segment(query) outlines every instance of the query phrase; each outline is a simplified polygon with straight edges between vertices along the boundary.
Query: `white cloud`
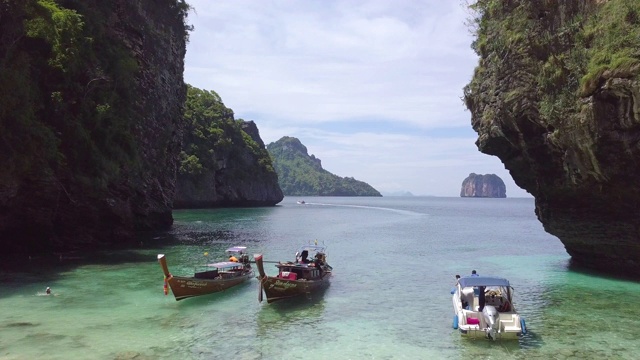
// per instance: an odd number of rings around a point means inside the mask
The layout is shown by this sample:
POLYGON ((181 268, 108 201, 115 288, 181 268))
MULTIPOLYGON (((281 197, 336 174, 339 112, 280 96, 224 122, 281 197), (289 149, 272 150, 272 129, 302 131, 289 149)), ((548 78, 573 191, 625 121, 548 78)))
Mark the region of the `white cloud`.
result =
POLYGON ((216 91, 239 118, 256 121, 265 144, 286 136, 296 136, 321 160, 326 169, 340 176, 351 176, 369 183, 380 190, 408 190, 417 194, 458 196, 461 181, 471 172, 497 174, 516 192, 527 193, 516 188, 498 159, 478 152, 468 131, 447 137, 426 135, 431 130, 461 128, 470 129, 470 116, 461 103, 462 88, 470 79, 477 60, 470 48, 471 38, 465 23, 468 14, 458 1, 435 0, 391 2, 385 0, 359 1, 227 1, 189 0, 195 11, 188 19, 195 27, 187 48, 185 81, 199 88, 216 91), (340 130, 350 123, 352 131, 340 130), (377 129, 367 129, 376 120, 377 129))

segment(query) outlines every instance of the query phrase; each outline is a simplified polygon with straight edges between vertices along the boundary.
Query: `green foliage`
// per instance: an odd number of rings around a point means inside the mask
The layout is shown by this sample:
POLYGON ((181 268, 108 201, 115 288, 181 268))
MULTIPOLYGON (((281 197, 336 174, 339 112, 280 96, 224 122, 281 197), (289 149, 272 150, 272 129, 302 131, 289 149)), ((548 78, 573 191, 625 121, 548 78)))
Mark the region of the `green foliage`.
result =
MULTIPOLYGON (((538 31, 537 23, 529 16, 532 4, 527 1, 485 0, 477 0, 469 6, 475 16, 469 21, 476 38, 471 46, 481 58, 471 82, 464 89, 464 99, 467 107, 471 108, 479 99, 497 94, 503 91, 505 96, 504 100, 511 106, 517 104, 523 98, 530 94, 525 83, 518 80, 507 83, 502 82, 519 69, 511 62, 515 59, 524 62, 529 61, 532 44, 535 38, 534 34, 538 31)), ((484 112, 480 117, 483 121, 490 121, 495 113, 484 112)), ((517 77, 528 76, 529 74, 517 74, 517 77)))
POLYGON ((181 158, 181 162, 179 170, 181 173, 198 175, 202 174, 203 167, 199 159, 196 155, 187 155, 183 150, 180 155, 181 158))
MULTIPOLYGON (((123 169, 135 171, 141 166, 134 134, 142 116, 137 104, 137 90, 138 62, 130 51, 108 26, 107 20, 113 15, 114 7, 110 2, 94 0, 5 0, 0 3, 0 121, 0 151, 3 165, 2 177, 13 179, 46 177, 51 175, 81 184, 86 191, 101 191, 118 179, 123 169)), ((181 0, 170 0, 161 6, 176 5, 175 15, 184 19, 188 6, 181 0)), ((144 33, 145 29, 136 29, 137 24, 132 24, 132 30, 144 33)), ((123 2, 123 7, 136 6, 123 2)))
POLYGON ((219 163, 223 163, 226 171, 231 172, 230 176, 240 179, 254 179, 263 174, 275 174, 268 154, 264 148, 251 138, 242 128, 244 122, 241 118, 235 121, 233 111, 225 106, 217 92, 203 90, 187 85, 187 97, 184 116, 187 123, 179 172, 184 176, 192 177, 195 181, 196 177, 206 172, 214 172, 222 169, 219 163))
POLYGON ((521 100, 538 108, 541 119, 552 127, 571 123, 578 111, 580 97, 591 95, 602 83, 605 78, 616 77, 635 77, 640 71, 640 2, 636 0, 615 0, 587 3, 569 2, 563 5, 551 0, 532 1, 518 0, 476 0, 469 6, 474 15, 469 22, 476 37, 472 46, 481 58, 473 79, 464 89, 466 106, 479 112, 476 116, 484 121, 492 121, 497 116, 504 116, 486 104, 504 103, 497 111, 512 111, 521 100))
POLYGON ((526 30, 529 26, 530 20, 526 15, 527 4, 516 2, 506 2, 502 0, 478 0, 469 5, 470 10, 475 14, 470 23, 476 36, 475 40, 472 44, 472 48, 483 57, 493 53, 499 53, 510 50, 514 47, 520 46, 521 41, 527 36, 526 30), (510 16, 506 17, 499 15, 503 12, 509 12, 510 16))
POLYGON ((365 182, 359 181, 351 177, 341 178, 321 168, 320 161, 313 156, 309 156, 306 147, 295 137, 284 137, 279 140, 267 146, 278 176, 280 186, 285 195, 298 196, 381 196, 379 192, 365 182))
POLYGON ((631 77, 637 75, 640 69, 640 3, 636 0, 617 0, 606 2, 585 25, 584 30, 585 45, 588 49, 589 60, 587 72, 581 80, 581 94, 585 96, 590 94, 595 90, 603 75, 607 71, 611 72, 610 77, 631 77))
POLYGON ((170 0, 169 5, 172 8, 176 10, 176 16, 183 22, 185 31, 184 34, 185 42, 188 42, 189 38, 189 32, 194 30, 193 25, 189 25, 186 20, 190 11, 194 9, 184 0, 170 0))
POLYGON ((58 68, 64 72, 66 68, 66 64, 74 59, 78 54, 78 45, 82 41, 81 37, 84 24, 81 16, 76 11, 67 9, 61 8, 52 0, 38 0, 32 10, 32 18, 25 20, 24 24, 26 35, 32 38, 40 38, 44 40, 51 46, 52 54, 49 60, 49 64, 53 67, 58 68))

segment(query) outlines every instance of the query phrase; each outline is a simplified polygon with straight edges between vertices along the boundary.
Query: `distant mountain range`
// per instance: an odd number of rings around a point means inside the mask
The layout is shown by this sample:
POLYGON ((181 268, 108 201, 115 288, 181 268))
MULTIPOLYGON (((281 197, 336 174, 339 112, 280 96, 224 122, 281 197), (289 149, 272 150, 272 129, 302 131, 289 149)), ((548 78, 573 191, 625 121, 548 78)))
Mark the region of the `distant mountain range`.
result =
POLYGON ((267 145, 267 150, 271 156, 273 165, 278 176, 278 181, 284 195, 295 196, 382 196, 378 191, 368 184, 350 177, 341 177, 333 174, 322 168, 321 161, 313 155, 309 155, 306 148, 297 138, 285 136, 279 140, 267 145))

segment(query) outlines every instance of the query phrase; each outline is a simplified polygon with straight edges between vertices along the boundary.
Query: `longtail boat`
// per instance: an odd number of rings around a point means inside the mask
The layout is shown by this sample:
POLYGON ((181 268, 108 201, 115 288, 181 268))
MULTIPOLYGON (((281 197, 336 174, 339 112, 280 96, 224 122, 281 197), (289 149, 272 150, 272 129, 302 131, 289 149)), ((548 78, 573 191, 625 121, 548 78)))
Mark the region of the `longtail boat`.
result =
POLYGON ((259 274, 259 301, 263 301, 263 291, 266 296, 268 303, 285 299, 301 296, 305 296, 310 297, 313 293, 318 292, 328 286, 332 273, 332 267, 328 265, 326 259, 325 246, 317 245, 303 245, 296 254, 295 262, 279 262, 275 265, 278 269, 278 274, 274 276, 267 276, 264 267, 262 254, 254 255, 259 274))
POLYGON ((165 276, 164 292, 167 296, 169 286, 177 301, 191 297, 205 295, 220 292, 240 284, 254 277, 254 272, 250 265, 249 256, 245 253, 246 247, 241 246, 237 246, 227 249, 226 251, 234 261, 228 261, 196 266, 193 277, 179 276, 174 276, 169 272, 165 255, 159 253, 157 257, 165 276))

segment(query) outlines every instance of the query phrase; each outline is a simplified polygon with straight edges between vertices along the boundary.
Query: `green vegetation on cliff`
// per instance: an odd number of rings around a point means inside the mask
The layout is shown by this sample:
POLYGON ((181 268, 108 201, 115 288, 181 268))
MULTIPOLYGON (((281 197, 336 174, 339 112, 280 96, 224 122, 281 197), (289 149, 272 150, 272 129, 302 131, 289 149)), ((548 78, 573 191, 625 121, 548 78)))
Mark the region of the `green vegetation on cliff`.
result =
MULTIPOLYGON (((476 38, 472 46, 481 58, 473 80, 465 89, 465 97, 468 107, 473 107, 473 99, 479 92, 497 90, 483 88, 481 81, 486 81, 488 77, 499 76, 496 82, 510 82, 504 100, 507 106, 515 105, 514 109, 524 111, 535 103, 542 119, 547 121, 551 130, 568 120, 573 122, 574 115, 579 112, 579 98, 590 95, 606 80, 612 78, 636 78, 640 71, 640 1, 634 0, 586 1, 563 1, 563 17, 557 14, 558 4, 554 1, 538 1, 476 0, 469 6, 476 14, 470 22, 476 38), (518 58, 518 64, 503 64, 500 71, 489 74, 488 64, 496 64, 506 58, 518 58), (534 78, 538 86, 533 92, 530 86, 529 78, 534 78)), ((496 115, 490 110, 484 113, 486 122, 496 115)))
POLYGON ((640 2, 635 0, 606 1, 585 24, 582 37, 587 51, 589 60, 587 74, 581 79, 582 91, 583 96, 591 94, 604 78, 620 77, 624 78, 636 76, 640 71, 640 2))
POLYGON ((182 111, 186 90, 183 79, 185 43, 190 26, 185 23, 189 6, 182 0, 107 1, 103 0, 1 0, 0 5, 0 188, 0 246, 8 252, 89 247, 96 244, 123 243, 133 239, 134 230, 171 226, 171 205, 182 126, 182 111))
MULTIPOLYGON (((102 189, 117 177, 123 168, 134 170, 139 166, 136 145, 132 133, 141 115, 135 112, 136 95, 135 90, 138 62, 122 44, 110 40, 103 13, 109 13, 109 5, 100 1, 64 0, 8 0, 0 3, 0 104, 0 154, 3 166, 2 177, 6 181, 44 174, 73 179, 89 188, 102 189)), ((186 16, 187 5, 182 0, 164 1, 181 8, 181 17, 186 16)))
POLYGON ((285 195, 298 196, 382 196, 379 192, 368 184, 350 177, 342 178, 327 171, 322 168, 320 160, 313 155, 308 155, 307 148, 295 137, 284 137, 279 140, 266 146, 272 158, 279 179, 279 183, 285 195))
POLYGON ((259 177, 261 173, 270 174, 275 174, 269 155, 263 144, 257 142, 243 130, 244 119, 235 120, 233 111, 226 107, 217 93, 188 86, 187 99, 185 106, 185 119, 187 123, 181 154, 180 175, 187 177, 196 183, 201 175, 208 172, 227 171, 227 177, 231 183, 237 183, 243 180, 259 177), (258 159, 258 168, 237 165, 245 163, 244 157, 248 150, 253 158, 258 159))

